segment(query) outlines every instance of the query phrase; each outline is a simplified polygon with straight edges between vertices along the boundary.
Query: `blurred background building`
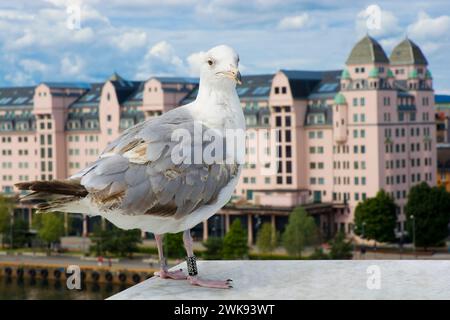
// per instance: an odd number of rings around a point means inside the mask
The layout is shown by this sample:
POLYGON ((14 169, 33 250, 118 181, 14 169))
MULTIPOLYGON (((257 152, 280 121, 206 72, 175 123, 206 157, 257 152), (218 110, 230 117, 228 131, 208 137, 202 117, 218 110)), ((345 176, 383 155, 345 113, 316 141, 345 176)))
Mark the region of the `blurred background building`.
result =
MULTIPOLYGON (((281 230, 293 208, 301 204, 316 219, 324 237, 330 237, 339 229, 351 235, 353 228, 353 214, 358 202, 373 196, 382 188, 391 194, 398 205, 398 229, 403 230, 404 208, 409 188, 423 180, 432 185, 437 184, 437 142, 448 143, 449 96, 434 96, 432 77, 426 57, 413 41, 406 39, 397 45, 388 57, 379 43, 368 35, 355 44, 342 70, 321 71, 281 70, 273 74, 243 76, 243 85, 237 88, 245 114, 248 132, 246 155, 248 159, 231 202, 216 216, 196 228, 196 237, 206 239, 210 234, 221 235, 229 229, 230 219, 240 218, 248 230, 249 244, 254 242, 253 236, 262 223, 268 221, 281 230)), ((152 77, 145 82, 129 81, 115 73, 103 83, 42 83, 34 87, 0 88, 0 190, 6 195, 15 195, 14 183, 38 179, 63 179, 75 173, 96 159, 99 153, 124 130, 138 123, 196 99, 198 78, 152 77)), ((77 233, 88 234, 99 218, 84 219, 80 216, 75 222, 77 233)), ((31 222, 32 216, 30 207, 17 206, 16 213, 31 222)))

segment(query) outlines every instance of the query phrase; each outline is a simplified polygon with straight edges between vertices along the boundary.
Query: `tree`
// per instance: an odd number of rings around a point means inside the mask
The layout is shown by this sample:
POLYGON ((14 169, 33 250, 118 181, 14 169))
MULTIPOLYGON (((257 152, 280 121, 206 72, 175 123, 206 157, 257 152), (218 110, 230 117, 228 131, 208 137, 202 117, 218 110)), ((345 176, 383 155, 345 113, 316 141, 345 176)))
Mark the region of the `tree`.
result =
POLYGON ((56 213, 46 213, 41 215, 40 221, 37 223, 38 227, 38 234, 39 238, 43 240, 47 245, 50 250, 51 244, 59 242, 60 238, 64 235, 64 222, 63 218, 60 214, 56 213))
POLYGON ((183 242, 183 232, 179 233, 172 234, 170 233, 164 235, 164 245, 163 247, 165 252, 165 256, 168 258, 182 258, 186 257, 187 253, 183 242))
POLYGON ((224 259, 237 259, 245 257, 248 255, 247 235, 243 228, 242 229, 241 223, 239 219, 235 219, 231 225, 230 229, 224 238, 223 244, 223 248, 222 252, 224 259))
POLYGON ((258 232, 256 244, 260 251, 265 253, 272 252, 277 246, 277 234, 275 228, 269 223, 264 223, 261 228, 259 232, 258 232))
POLYGON ((331 243, 330 258, 336 260, 347 259, 351 259, 352 257, 352 252, 353 250, 351 241, 347 241, 344 232, 338 232, 334 238, 331 243))
POLYGON ((91 238, 93 245, 91 246, 91 250, 95 250, 98 255, 107 255, 108 253, 119 256, 123 257, 125 256, 132 257, 132 253, 138 251, 138 244, 142 242, 140 230, 136 229, 130 230, 123 230, 116 227, 112 225, 111 228, 112 229, 102 230, 99 225, 94 232, 93 236, 91 238))
POLYGON ((302 252, 306 246, 316 243, 318 236, 318 232, 317 227, 313 218, 307 215, 306 211, 302 207, 298 207, 290 214, 288 223, 285 230, 283 234, 283 244, 285 248, 289 254, 294 256, 301 257, 302 252))
POLYGON ((396 212, 396 205, 392 197, 383 190, 380 190, 374 198, 369 198, 357 205, 355 212, 355 234, 362 236, 364 230, 364 238, 372 239, 381 242, 395 242, 395 230, 397 221, 396 212))
POLYGON ((407 218, 406 223, 406 227, 411 240, 415 233, 415 245, 426 248, 435 245, 441 245, 448 235, 448 226, 450 219, 450 194, 442 187, 430 187, 427 183, 423 182, 411 188, 408 196, 408 200, 405 209, 407 218), (414 225, 411 217, 414 216, 414 225))
POLYGON ((12 205, 10 200, 0 195, 0 234, 2 237, 2 249, 4 246, 4 244, 10 230, 11 215, 12 205))
POLYGON ((207 259, 208 260, 219 260, 223 258, 222 252, 224 243, 223 238, 217 237, 208 237, 208 239, 202 244, 205 246, 206 250, 203 254, 203 258, 207 259))

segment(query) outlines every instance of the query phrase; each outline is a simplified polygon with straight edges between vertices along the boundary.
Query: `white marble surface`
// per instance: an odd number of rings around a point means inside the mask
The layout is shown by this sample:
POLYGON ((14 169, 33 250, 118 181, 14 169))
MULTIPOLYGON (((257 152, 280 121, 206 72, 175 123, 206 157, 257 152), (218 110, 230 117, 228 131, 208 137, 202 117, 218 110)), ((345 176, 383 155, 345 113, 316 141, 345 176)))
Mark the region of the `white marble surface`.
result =
MULTIPOLYGON (((234 288, 226 290, 222 289, 211 289, 191 286, 187 281, 165 280, 154 277, 117 294, 108 299, 138 299, 142 300, 153 299, 185 299, 194 300, 217 299, 334 299, 450 299, 450 261, 401 260, 393 261, 376 260, 320 261, 198 261, 199 275, 212 279, 223 279, 232 278, 234 288), (379 283, 376 279, 379 270, 379 283)), ((176 266, 186 271, 186 263, 176 266)))

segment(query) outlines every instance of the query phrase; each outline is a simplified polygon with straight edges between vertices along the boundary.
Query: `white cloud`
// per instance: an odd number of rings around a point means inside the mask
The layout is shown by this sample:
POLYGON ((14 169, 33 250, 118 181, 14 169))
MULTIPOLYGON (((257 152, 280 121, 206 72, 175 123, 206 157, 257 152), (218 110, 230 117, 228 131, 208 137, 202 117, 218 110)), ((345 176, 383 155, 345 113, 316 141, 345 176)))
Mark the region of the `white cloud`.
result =
POLYGON ((84 62, 79 56, 75 55, 67 55, 62 58, 60 65, 60 67, 61 73, 65 76, 73 76, 77 79, 80 79, 84 70, 85 63, 84 62))
POLYGON ((147 42, 147 36, 146 32, 138 30, 126 30, 113 38, 113 44, 121 50, 125 52, 138 48, 145 46, 147 42))
POLYGON ((450 16, 445 15, 434 18, 430 17, 427 13, 423 12, 419 12, 417 21, 409 26, 408 27, 408 35, 413 38, 430 40, 431 39, 437 39, 442 37, 447 36, 450 31, 450 16))
POLYGON ((158 42, 149 48, 143 60, 139 65, 135 74, 135 77, 139 79, 146 79, 150 76, 155 74, 166 75, 182 75, 187 73, 187 69, 181 58, 176 53, 171 44, 164 40, 159 42, 158 42))
POLYGON ((37 72, 44 73, 48 70, 48 66, 39 61, 32 59, 24 59, 20 61, 19 64, 23 69, 29 73, 37 72))
POLYGON ((392 12, 384 10, 380 10, 380 23, 378 27, 373 26, 368 30, 367 22, 369 18, 369 13, 365 10, 363 10, 358 13, 356 20, 356 29, 359 37, 368 32, 373 36, 378 37, 383 37, 397 34, 403 30, 399 25, 398 19, 392 12))
POLYGON ((162 61, 167 62, 175 66, 180 67, 184 64, 183 63, 181 59, 175 54, 175 51, 173 47, 166 41, 160 41, 150 48, 145 58, 148 59, 156 58, 162 61))
POLYGON ((306 13, 301 13, 303 14, 293 16, 285 17, 279 22, 278 27, 279 29, 284 30, 290 30, 301 29, 308 25, 311 21, 310 16, 306 13))
POLYGON ((198 77, 200 72, 200 68, 205 58, 205 54, 206 54, 203 50, 199 52, 193 53, 188 56, 186 60, 188 65, 190 75, 198 77))
POLYGON ((31 84, 32 80, 33 80, 30 74, 19 71, 16 70, 16 71, 5 75, 5 80, 9 81, 10 82, 14 85, 19 86, 27 85, 31 84))
POLYGON ((0 10, 0 19, 13 20, 32 20, 35 18, 34 15, 26 13, 16 10, 0 10))

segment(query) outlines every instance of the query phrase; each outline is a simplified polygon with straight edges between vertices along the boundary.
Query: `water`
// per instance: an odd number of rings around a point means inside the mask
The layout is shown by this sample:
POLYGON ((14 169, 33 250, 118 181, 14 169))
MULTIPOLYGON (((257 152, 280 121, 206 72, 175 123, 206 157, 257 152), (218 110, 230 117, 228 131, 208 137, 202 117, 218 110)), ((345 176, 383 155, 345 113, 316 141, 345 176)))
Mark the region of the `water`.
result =
POLYGON ((124 285, 101 284, 89 283, 83 283, 81 290, 71 290, 67 289, 65 281, 61 281, 37 279, 33 280, 28 278, 22 279, 6 277, 0 277, 0 300, 102 300, 111 296, 121 291, 125 290, 128 286, 124 285))

